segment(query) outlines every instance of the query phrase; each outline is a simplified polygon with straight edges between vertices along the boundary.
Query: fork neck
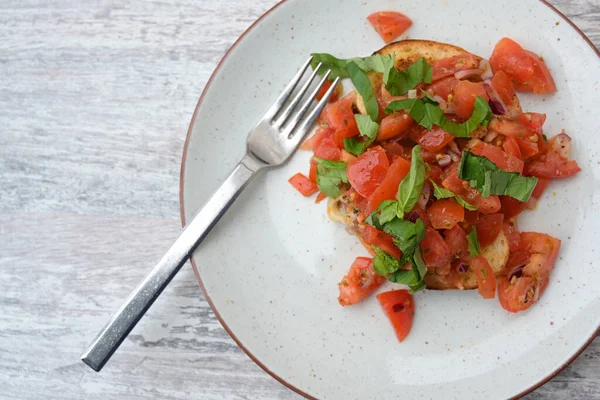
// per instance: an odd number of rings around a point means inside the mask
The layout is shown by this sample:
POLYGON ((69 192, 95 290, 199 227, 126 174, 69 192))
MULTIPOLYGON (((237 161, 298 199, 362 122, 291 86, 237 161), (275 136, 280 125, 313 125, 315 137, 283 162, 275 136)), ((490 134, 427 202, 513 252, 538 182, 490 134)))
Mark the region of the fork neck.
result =
POLYGON ((248 150, 240 162, 242 164, 251 171, 256 172, 268 167, 269 165, 261 160, 248 150))

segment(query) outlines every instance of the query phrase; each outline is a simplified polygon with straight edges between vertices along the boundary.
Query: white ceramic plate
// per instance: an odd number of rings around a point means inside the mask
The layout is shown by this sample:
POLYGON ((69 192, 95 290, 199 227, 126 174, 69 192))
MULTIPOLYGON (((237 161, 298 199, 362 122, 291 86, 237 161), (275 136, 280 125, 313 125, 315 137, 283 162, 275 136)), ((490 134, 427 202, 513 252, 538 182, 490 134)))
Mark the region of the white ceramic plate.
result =
POLYGON ((600 139, 598 118, 600 63, 597 52, 579 31, 547 4, 536 0, 399 0, 287 0, 268 12, 243 35, 220 64, 203 93, 190 126, 182 165, 181 204, 183 221, 191 217, 242 156, 248 131, 311 52, 328 52, 342 57, 367 56, 384 45, 365 18, 374 11, 396 10, 407 14, 416 22, 408 32, 411 38, 428 39, 454 44, 488 58, 497 40, 509 35, 525 47, 542 54, 555 78, 559 92, 550 96, 521 96, 525 110, 547 113, 546 133, 554 135, 564 128, 574 139, 574 155, 583 170, 576 178, 552 183, 537 209, 521 217, 521 229, 550 233, 564 241, 548 290, 531 310, 515 315, 505 312, 496 300, 484 301, 476 291, 422 292, 416 295, 417 312, 409 338, 400 345, 374 296, 354 307, 342 308, 337 304, 338 283, 355 257, 367 254, 355 237, 348 235, 342 226, 328 221, 323 205, 301 197, 286 181, 299 170, 307 173, 309 153, 298 152, 286 166, 261 175, 250 185, 194 255, 194 263, 206 296, 223 325, 246 352, 277 379, 306 396, 326 399, 508 398, 526 393, 555 375, 591 341, 600 326, 600 288, 596 258, 600 241, 599 214, 600 139))

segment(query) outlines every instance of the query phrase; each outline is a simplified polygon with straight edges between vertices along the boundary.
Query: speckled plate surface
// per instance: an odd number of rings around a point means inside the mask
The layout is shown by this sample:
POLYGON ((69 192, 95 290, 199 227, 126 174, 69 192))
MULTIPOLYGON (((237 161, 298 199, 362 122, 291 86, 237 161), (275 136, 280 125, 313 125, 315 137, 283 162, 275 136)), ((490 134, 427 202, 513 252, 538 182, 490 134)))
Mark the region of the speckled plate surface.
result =
POLYGON ((591 341, 600 326, 600 289, 597 257, 600 232, 599 194, 600 146, 598 117, 600 60, 590 43, 556 11, 539 0, 488 1, 450 0, 287 0, 266 14, 236 43, 216 70, 199 103, 189 130, 182 167, 181 206, 184 221, 198 209, 242 156, 248 131, 311 52, 328 52, 343 57, 368 55, 384 45, 365 19, 371 12, 390 9, 406 13, 416 22, 408 33, 411 38, 435 40, 454 44, 488 58, 497 40, 506 35, 544 56, 556 80, 559 92, 550 96, 521 96, 525 110, 547 113, 546 132, 552 136, 564 128, 574 138, 574 156, 584 171, 574 179, 551 183, 537 210, 522 216, 521 229, 550 233, 564 241, 549 287, 536 306, 515 316, 504 311, 496 300, 484 301, 475 291, 423 292, 416 294, 417 311, 412 332, 405 342, 399 345, 374 296, 354 307, 342 308, 337 304, 337 284, 355 257, 367 254, 357 240, 326 218, 325 204, 317 205, 299 195, 286 181, 297 171, 307 172, 309 154, 300 152, 287 165, 257 177, 193 256, 194 264, 207 298, 221 321, 241 347, 273 376, 303 395, 326 399, 508 398, 526 393, 557 373, 591 341))

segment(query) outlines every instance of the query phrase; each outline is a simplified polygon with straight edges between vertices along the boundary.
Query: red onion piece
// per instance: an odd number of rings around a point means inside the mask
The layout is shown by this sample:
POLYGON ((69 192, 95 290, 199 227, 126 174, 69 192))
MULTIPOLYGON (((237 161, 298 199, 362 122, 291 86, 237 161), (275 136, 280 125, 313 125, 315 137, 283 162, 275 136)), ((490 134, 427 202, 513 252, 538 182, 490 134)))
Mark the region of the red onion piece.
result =
POLYGON ((479 76, 484 72, 480 69, 478 68, 476 69, 468 69, 457 71, 454 75, 455 78, 459 80, 466 79, 475 76, 479 76))
POLYGON ((483 140, 485 141, 483 142, 489 143, 493 141, 498 135, 499 134, 495 131, 490 130, 486 135, 483 140))
POLYGON ((484 59, 480 63, 479 68, 483 71, 481 75, 482 80, 487 80, 492 79, 493 75, 493 72, 490 64, 489 61, 484 59))
POLYGON ((469 265, 467 263, 461 262, 457 267, 457 271, 460 273, 466 273, 469 269, 469 265))
POLYGON ((507 107, 499 94, 493 87, 489 80, 484 82, 484 86, 489 97, 490 98, 489 103, 491 109, 494 114, 501 115, 505 115, 507 111, 507 107))
POLYGON ((414 223, 418 220, 420 216, 418 212, 416 211, 412 211, 407 218, 407 220, 414 223))
POLYGON ((426 182, 423 186, 421 193, 418 198, 417 202, 422 209, 427 209, 428 204, 431 197, 432 188, 428 182, 426 182))
POLYGON ((509 282, 511 281, 513 277, 517 277, 518 278, 522 276, 522 272, 526 264, 522 264, 522 265, 516 267, 508 274, 508 278, 509 282))
POLYGON ((458 146, 454 140, 448 144, 449 149, 453 152, 457 154, 461 154, 461 152, 458 146))
POLYGON ((448 106, 448 105, 447 101, 442 98, 441 96, 437 95, 435 95, 434 98, 439 104, 439 106, 442 110, 446 110, 448 106))
POLYGON ((440 167, 445 167, 451 164, 452 162, 452 160, 450 156, 446 154, 445 153, 438 161, 438 163, 440 167))
POLYGON ((450 157, 453 162, 458 162, 460 159, 459 155, 456 153, 452 151, 448 151, 447 153, 450 157))
POLYGON ((562 157, 568 159, 570 155, 572 139, 563 131, 558 135, 551 139, 552 146, 552 150, 558 154, 562 157))

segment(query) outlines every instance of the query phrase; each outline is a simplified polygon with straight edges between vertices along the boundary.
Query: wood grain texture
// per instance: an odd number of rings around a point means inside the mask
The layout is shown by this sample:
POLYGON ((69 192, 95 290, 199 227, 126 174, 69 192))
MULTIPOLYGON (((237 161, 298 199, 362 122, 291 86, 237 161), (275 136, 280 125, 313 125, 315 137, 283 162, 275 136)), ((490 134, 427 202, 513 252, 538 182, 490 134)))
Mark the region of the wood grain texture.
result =
MULTIPOLYGON (((0 4, 0 333, 0 398, 11 399, 289 399, 300 398, 259 369, 227 336, 203 298, 190 267, 183 269, 101 374, 94 373, 78 361, 80 352, 147 270, 149 260, 156 260, 179 231, 178 187, 180 159, 188 123, 199 96, 214 67, 235 39, 260 15, 274 4, 275 0, 198 0, 119 2, 110 0, 78 1, 3 0, 0 4)), ((527 399, 600 399, 600 341, 596 340, 569 368, 531 395, 527 399)), ((553 0, 553 4, 569 16, 600 46, 600 4, 595 0, 553 0)))

